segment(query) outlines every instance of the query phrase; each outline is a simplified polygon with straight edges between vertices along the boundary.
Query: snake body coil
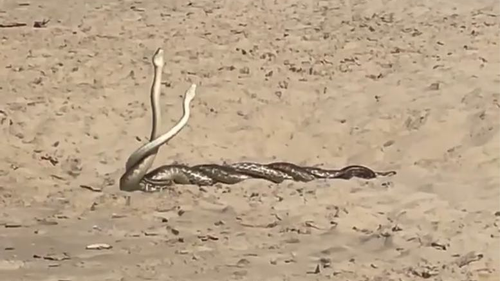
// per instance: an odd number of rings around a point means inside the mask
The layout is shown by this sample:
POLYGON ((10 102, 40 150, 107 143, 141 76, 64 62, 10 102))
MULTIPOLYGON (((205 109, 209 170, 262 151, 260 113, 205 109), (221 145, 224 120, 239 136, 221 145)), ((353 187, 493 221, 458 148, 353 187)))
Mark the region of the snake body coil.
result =
POLYGON ((120 189, 126 191, 133 191, 138 190, 148 192, 159 191, 174 184, 191 184, 201 186, 210 186, 217 183, 230 184, 235 184, 248 179, 262 179, 277 183, 289 180, 307 182, 317 179, 350 179, 354 177, 366 179, 372 179, 378 176, 390 176, 397 173, 393 171, 385 172, 376 172, 366 167, 356 165, 348 166, 339 170, 331 170, 314 167, 302 166, 286 162, 278 162, 267 164, 262 164, 247 162, 220 165, 214 164, 207 164, 191 166, 176 164, 162 166, 148 172, 160 147, 177 134, 187 123, 190 113, 190 103, 195 95, 196 85, 192 85, 185 95, 183 106, 184 113, 180 121, 170 130, 162 135, 158 135, 161 119, 160 109, 158 104, 160 96, 161 76, 164 63, 162 49, 158 49, 153 57, 154 77, 151 91, 152 117, 153 124, 150 141, 131 154, 126 163, 126 170, 120 179, 120 189))
POLYGON ((174 184, 191 184, 201 186, 210 186, 218 183, 227 184, 235 184, 247 179, 262 179, 270 181, 274 183, 281 183, 287 180, 303 182, 307 182, 318 179, 350 179, 355 177, 366 179, 372 179, 378 176, 390 176, 395 174, 395 171, 383 172, 376 172, 366 167, 357 165, 348 166, 339 170, 331 170, 314 167, 300 166, 286 162, 277 162, 268 164, 264 164, 245 162, 240 163, 220 165, 214 164, 208 164, 192 166, 181 165, 175 164, 162 166, 155 169, 145 175, 141 184, 141 190, 149 192, 158 191, 174 184))

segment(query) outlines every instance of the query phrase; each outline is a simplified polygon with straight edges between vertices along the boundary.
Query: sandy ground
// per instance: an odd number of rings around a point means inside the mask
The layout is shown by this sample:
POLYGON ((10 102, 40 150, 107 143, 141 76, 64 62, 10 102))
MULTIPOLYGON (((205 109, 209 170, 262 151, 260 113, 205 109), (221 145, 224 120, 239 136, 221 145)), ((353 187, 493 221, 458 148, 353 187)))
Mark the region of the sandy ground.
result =
POLYGON ((152 1, 85 1, 67 0, 22 1, 0 0, 0 179, 0 280, 455 280, 500 280, 500 177, 500 96, 499 7, 495 0, 387 1, 152 1), (174 191, 152 194, 120 192, 117 183, 129 154, 148 139, 150 127, 149 91, 152 78, 151 57, 158 46, 165 49, 163 100, 165 130, 181 116, 181 97, 193 81, 199 85, 189 125, 159 153, 155 166, 176 161, 189 164, 247 161, 267 162, 277 160, 335 168, 357 163, 379 170, 397 170, 397 176, 372 180, 328 181, 275 184, 254 180, 231 186, 217 186, 203 190, 193 186, 180 186, 174 191), (110 249, 85 249, 88 245, 106 243, 110 249), (34 22, 51 19, 44 27, 33 27, 34 22), (24 23, 28 26, 5 27, 13 23, 24 23))

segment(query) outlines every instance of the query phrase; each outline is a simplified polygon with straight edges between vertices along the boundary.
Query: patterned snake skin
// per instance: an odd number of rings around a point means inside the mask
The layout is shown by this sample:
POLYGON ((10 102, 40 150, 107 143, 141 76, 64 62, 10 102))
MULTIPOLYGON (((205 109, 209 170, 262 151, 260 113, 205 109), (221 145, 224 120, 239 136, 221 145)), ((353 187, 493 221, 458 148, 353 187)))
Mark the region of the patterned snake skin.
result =
POLYGON ((210 186, 217 183, 228 184, 235 184, 248 179, 262 179, 270 181, 274 183, 280 183, 286 180, 290 180, 302 182, 308 182, 317 179, 350 179, 354 177, 366 179, 372 179, 378 176, 391 176, 396 174, 396 171, 380 172, 376 172, 366 167, 357 165, 348 166, 339 170, 331 170, 314 167, 300 166, 286 162, 278 162, 267 164, 262 164, 247 162, 228 164, 219 165, 215 164, 207 164, 192 166, 177 164, 162 166, 155 169, 146 174, 141 182, 141 190, 148 192, 160 191, 175 184, 189 184, 201 186, 210 186))

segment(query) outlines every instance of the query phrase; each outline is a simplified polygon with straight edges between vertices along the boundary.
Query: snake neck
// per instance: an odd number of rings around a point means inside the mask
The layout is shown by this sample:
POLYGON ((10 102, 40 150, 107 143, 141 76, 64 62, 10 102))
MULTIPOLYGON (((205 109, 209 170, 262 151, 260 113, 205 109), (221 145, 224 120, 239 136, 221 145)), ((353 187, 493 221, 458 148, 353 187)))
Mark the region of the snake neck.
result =
POLYGON ((150 138, 150 142, 154 140, 158 137, 158 128, 162 126, 160 125, 161 121, 161 112, 159 104, 160 95, 161 87, 161 69, 156 69, 154 73, 154 79, 153 77, 154 84, 151 90, 151 96, 152 120, 152 126, 150 138))
POLYGON ((121 176, 119 186, 121 191, 131 191, 142 190, 143 188, 141 185, 142 180, 152 165, 154 161, 156 156, 156 152, 153 153, 145 157, 135 165, 129 169, 127 169, 125 173, 121 176))

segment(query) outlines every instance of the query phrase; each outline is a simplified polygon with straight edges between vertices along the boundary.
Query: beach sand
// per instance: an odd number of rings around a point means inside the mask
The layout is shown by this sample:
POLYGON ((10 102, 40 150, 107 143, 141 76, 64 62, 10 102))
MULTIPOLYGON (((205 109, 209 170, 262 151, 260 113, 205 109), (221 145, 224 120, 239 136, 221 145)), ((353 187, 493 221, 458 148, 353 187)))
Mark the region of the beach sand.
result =
POLYGON ((241 1, 81 1, 69 0, 21 1, 5 0, 0 2, 0 217, 0 280, 441 280, 500 280, 500 132, 500 8, 497 0, 390 1, 241 1), (151 126, 149 95, 153 72, 151 57, 159 46, 166 51, 162 91, 163 133, 182 116, 182 97, 192 82, 198 85, 189 124, 159 152, 154 167, 174 162, 192 164, 249 161, 261 162, 282 161, 334 169, 357 163, 379 171, 396 170, 398 175, 370 180, 353 179, 274 184, 255 179, 231 186, 219 185, 211 187, 177 186, 172 190, 152 194, 120 192, 118 182, 129 154, 148 140, 151 126))

